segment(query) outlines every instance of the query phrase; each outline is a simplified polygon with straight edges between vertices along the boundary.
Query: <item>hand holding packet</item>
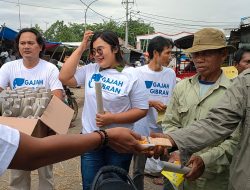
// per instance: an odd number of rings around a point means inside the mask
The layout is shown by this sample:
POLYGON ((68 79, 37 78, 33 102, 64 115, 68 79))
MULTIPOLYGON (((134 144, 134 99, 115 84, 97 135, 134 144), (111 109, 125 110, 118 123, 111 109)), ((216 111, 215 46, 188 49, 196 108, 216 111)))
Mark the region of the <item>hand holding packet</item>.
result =
POLYGON ((169 139, 165 138, 158 138, 158 137, 156 138, 143 136, 143 138, 142 136, 143 140, 139 141, 140 144, 146 148, 144 149, 156 146, 163 146, 167 148, 171 148, 172 146, 171 141, 170 143, 169 139))

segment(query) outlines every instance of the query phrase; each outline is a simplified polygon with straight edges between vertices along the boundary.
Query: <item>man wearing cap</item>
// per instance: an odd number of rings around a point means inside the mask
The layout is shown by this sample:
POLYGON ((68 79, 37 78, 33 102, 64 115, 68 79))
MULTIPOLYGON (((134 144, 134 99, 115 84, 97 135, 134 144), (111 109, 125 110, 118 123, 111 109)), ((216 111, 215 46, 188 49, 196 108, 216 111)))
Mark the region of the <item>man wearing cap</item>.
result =
MULTIPOLYGON (((165 133, 177 130, 180 128, 185 128, 197 120, 205 118, 208 112, 219 100, 224 94, 231 84, 231 81, 222 73, 221 66, 227 57, 228 53, 234 52, 235 48, 231 46, 227 46, 226 43, 225 35, 219 30, 211 28, 204 28, 194 34, 194 39, 192 47, 186 50, 185 52, 190 54, 195 65, 197 72, 195 76, 183 80, 178 83, 175 88, 169 105, 164 117, 162 124, 164 132, 165 133)), ((191 159, 197 166, 194 170, 193 175, 185 176, 188 180, 184 182, 184 189, 201 190, 207 190, 218 189, 222 190, 227 189, 229 176, 229 164, 230 166, 232 156, 238 144, 238 133, 235 133, 224 141, 223 140, 192 155, 191 159), (203 175, 195 181, 191 181, 204 172, 203 175)), ((176 151, 172 156, 172 160, 176 160, 181 159, 176 151)))

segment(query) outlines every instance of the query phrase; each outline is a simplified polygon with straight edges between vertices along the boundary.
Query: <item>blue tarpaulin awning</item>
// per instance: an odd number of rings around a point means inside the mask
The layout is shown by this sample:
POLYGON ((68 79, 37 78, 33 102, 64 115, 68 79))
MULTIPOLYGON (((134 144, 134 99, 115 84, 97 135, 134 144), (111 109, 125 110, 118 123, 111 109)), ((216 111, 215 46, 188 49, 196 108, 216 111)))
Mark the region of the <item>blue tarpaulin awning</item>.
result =
MULTIPOLYGON (((14 41, 18 33, 18 32, 15 31, 5 26, 2 26, 0 29, 0 40, 5 40, 14 41)), ((63 43, 59 42, 54 42, 46 41, 45 44, 45 49, 47 49, 52 48, 61 44, 63 43)))
POLYGON ((0 35, 1 40, 8 40, 13 41, 15 38, 17 34, 17 32, 7 27, 3 26, 2 28, 1 26, 0 35))

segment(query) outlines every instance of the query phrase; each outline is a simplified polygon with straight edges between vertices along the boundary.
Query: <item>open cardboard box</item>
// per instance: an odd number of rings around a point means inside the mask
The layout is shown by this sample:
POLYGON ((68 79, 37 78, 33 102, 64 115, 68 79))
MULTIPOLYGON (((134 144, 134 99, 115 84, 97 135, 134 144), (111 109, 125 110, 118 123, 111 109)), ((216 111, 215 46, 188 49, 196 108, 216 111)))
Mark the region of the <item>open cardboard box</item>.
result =
POLYGON ((19 118, 13 117, 0 117, 0 123, 19 130, 20 131, 28 135, 30 135, 36 137, 44 137, 48 135, 49 129, 50 129, 57 133, 58 134, 66 134, 70 125, 73 115, 74 111, 58 98, 55 96, 53 96, 42 116, 38 119, 19 118))

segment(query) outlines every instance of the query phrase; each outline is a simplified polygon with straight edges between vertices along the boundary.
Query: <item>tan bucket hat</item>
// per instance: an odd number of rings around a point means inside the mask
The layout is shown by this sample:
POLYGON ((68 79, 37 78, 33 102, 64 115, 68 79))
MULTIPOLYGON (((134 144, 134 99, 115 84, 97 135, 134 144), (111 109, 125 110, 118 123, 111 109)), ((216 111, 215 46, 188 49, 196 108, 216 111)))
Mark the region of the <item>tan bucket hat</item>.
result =
POLYGON ((207 50, 218 49, 226 47, 230 53, 234 52, 236 49, 234 46, 226 44, 226 38, 223 32, 217 29, 213 28, 204 28, 195 33, 194 34, 194 38, 192 47, 185 50, 183 51, 187 53, 192 53, 207 50))

